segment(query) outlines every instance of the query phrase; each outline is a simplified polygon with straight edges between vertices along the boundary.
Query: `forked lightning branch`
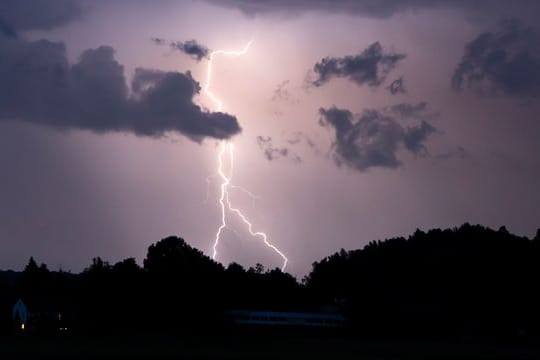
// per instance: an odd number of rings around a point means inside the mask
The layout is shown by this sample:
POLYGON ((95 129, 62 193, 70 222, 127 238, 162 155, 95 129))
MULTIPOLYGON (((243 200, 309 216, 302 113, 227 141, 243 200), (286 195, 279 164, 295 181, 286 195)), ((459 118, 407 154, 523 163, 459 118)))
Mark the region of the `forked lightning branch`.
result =
MULTIPOLYGON (((218 154, 218 167, 217 172, 221 180, 219 202, 221 213, 221 223, 216 233, 212 249, 212 258, 216 259, 218 255, 218 249, 222 234, 227 227, 227 214, 233 214, 237 216, 246 227, 251 236, 260 238, 264 244, 282 258, 283 262, 281 269, 283 271, 287 265, 288 259, 277 247, 270 242, 267 234, 261 231, 254 231, 252 224, 244 213, 239 209, 232 205, 229 195, 229 188, 237 187, 231 183, 233 173, 234 157, 234 146, 231 142, 223 141, 218 154), (229 170, 227 174, 224 169, 224 157, 229 156, 229 170)), ((205 93, 215 105, 217 111, 222 111, 223 107, 223 102, 211 91, 212 67, 214 58, 218 55, 235 56, 245 55, 251 46, 252 40, 242 50, 236 51, 215 50, 209 56, 206 81, 204 88, 205 93)))

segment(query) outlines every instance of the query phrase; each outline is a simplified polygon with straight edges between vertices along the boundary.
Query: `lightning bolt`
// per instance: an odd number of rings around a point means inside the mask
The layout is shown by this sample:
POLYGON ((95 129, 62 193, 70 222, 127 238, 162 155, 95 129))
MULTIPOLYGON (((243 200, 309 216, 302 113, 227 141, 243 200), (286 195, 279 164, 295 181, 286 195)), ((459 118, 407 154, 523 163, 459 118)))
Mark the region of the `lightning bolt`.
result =
MULTIPOLYGON (((215 260, 219 252, 217 251, 222 233, 227 227, 227 218, 226 213, 228 211, 238 216, 247 227, 249 234, 254 237, 259 237, 265 245, 276 253, 282 258, 283 262, 281 269, 283 272, 288 262, 288 257, 269 241, 267 234, 261 231, 254 231, 252 223, 248 219, 241 210, 232 206, 229 196, 229 187, 239 189, 249 195, 254 199, 258 197, 245 188, 231 184, 234 161, 234 145, 229 142, 223 141, 217 158, 218 162, 218 167, 217 172, 221 180, 219 202, 221 213, 221 221, 215 236, 214 242, 212 247, 213 253, 212 258, 215 260), (226 174, 223 167, 223 160, 225 153, 228 153, 230 165, 229 175, 226 174)), ((215 105, 216 109, 221 112, 223 108, 223 103, 210 89, 212 74, 212 63, 216 55, 239 56, 246 54, 252 43, 252 39, 242 50, 234 51, 217 50, 212 52, 209 56, 207 68, 206 81, 203 91, 215 105)))
POLYGON ((217 50, 210 53, 208 62, 207 69, 206 83, 204 87, 204 91, 207 96, 215 103, 217 111, 221 112, 223 108, 223 102, 219 99, 211 92, 210 88, 212 73, 212 63, 215 56, 217 55, 238 56, 245 55, 249 49, 253 41, 254 40, 250 40, 242 50, 237 51, 233 51, 217 50))

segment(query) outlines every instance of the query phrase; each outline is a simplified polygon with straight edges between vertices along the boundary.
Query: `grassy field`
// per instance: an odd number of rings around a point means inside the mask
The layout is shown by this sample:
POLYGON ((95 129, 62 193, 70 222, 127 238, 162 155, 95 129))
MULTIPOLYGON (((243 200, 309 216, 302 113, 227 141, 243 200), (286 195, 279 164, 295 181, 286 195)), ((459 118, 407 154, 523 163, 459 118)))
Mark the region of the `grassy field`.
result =
POLYGON ((298 335, 277 336, 273 335, 247 333, 217 336, 191 335, 108 336, 98 337, 69 336, 65 337, 0 337, 0 360, 15 359, 170 359, 348 359, 416 359, 540 359, 540 346, 526 345, 477 344, 407 341, 377 341, 348 336, 298 335))

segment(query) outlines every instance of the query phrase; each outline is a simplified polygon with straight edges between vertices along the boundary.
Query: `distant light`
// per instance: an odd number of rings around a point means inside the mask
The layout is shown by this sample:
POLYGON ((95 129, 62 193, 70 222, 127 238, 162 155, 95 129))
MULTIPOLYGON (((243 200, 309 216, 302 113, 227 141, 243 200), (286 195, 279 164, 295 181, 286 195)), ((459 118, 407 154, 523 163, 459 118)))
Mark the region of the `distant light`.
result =
POLYGON ((21 330, 23 330, 24 332, 25 328, 25 323, 21 323, 21 327, 20 325, 21 330))

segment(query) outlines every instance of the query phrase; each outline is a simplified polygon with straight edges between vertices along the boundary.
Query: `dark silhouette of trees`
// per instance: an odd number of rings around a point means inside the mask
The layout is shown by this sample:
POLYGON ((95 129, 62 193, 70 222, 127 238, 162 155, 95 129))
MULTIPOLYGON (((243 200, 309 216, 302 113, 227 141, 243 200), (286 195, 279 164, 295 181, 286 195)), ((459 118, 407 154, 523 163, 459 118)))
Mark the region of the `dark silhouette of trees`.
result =
POLYGON ((33 257, 30 257, 29 261, 24 270, 27 273, 37 273, 39 268, 36 262, 33 257))
POLYGON ((205 273, 209 271, 221 271, 223 266, 213 261, 199 250, 191 247, 181 238, 170 236, 150 246, 144 263, 144 268, 152 273, 183 275, 194 272, 201 272, 205 273))
POLYGON ((535 284, 539 278, 540 252, 534 241, 511 234, 503 227, 497 231, 482 227, 466 224, 459 228, 444 230, 435 229, 426 233, 418 230, 407 239, 400 238, 371 242, 362 250, 342 251, 313 264, 313 270, 305 280, 306 286, 322 301, 338 298, 346 299, 349 314, 365 332, 377 332, 407 334, 452 334, 490 333, 513 335, 538 332, 540 324, 538 305, 539 298, 535 284))
POLYGON ((80 274, 51 271, 31 258, 23 272, 0 272, 0 329, 8 329, 11 307, 18 298, 22 298, 31 312, 42 313, 41 320, 32 320, 37 328, 57 328, 61 322, 51 320, 51 314, 61 314, 62 324, 73 332, 186 331, 206 331, 223 329, 226 311, 235 309, 297 311, 318 311, 323 308, 339 309, 348 317, 351 331, 374 335, 419 336, 467 336, 486 335, 511 337, 540 335, 540 296, 536 290, 540 274, 540 229, 532 240, 513 235, 504 226, 496 231, 482 226, 465 224, 457 229, 418 231, 407 238, 401 237, 371 242, 360 250, 342 250, 313 264, 313 269, 300 284, 292 275, 277 269, 265 269, 260 263, 247 269, 233 262, 225 268, 177 236, 168 237, 150 246, 141 268, 132 257, 112 264, 98 257, 80 274))
POLYGON ((533 241, 538 242, 540 242, 540 227, 538 230, 537 228, 536 234, 533 240, 533 241))

